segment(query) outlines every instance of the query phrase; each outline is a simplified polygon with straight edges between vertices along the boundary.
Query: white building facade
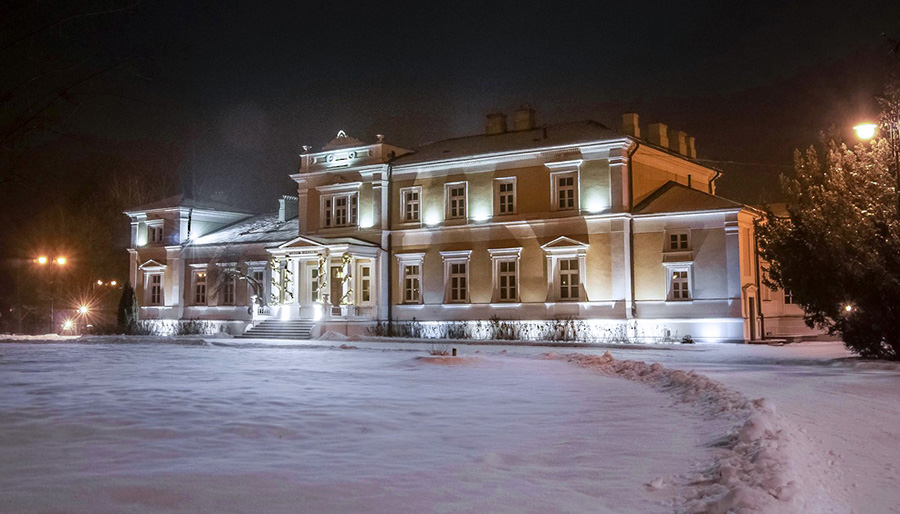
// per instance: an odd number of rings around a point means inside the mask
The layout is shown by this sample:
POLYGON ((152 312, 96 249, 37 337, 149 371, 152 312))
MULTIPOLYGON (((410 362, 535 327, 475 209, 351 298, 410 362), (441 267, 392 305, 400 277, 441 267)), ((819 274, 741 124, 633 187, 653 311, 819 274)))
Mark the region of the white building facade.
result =
POLYGON ((643 137, 635 114, 624 115, 621 132, 590 121, 538 127, 531 109, 516 110, 512 128, 501 113, 488 116, 484 133, 441 141, 408 150, 384 142, 364 143, 341 132, 319 152, 306 151, 293 178, 297 185, 297 198, 282 197, 278 215, 255 216, 179 199, 129 210, 133 225, 132 274, 144 319, 212 319, 236 333, 269 320, 308 320, 317 332, 366 333, 374 327, 416 322, 437 335, 449 324, 483 337, 477 328, 501 322, 507 327, 533 327, 542 323, 575 322, 599 339, 719 341, 741 342, 761 338, 760 289, 754 234, 758 211, 714 195, 719 172, 697 162, 693 139, 662 124, 649 124, 643 137), (254 275, 265 288, 259 292, 248 285, 254 275), (230 267, 240 272, 221 273, 230 267))

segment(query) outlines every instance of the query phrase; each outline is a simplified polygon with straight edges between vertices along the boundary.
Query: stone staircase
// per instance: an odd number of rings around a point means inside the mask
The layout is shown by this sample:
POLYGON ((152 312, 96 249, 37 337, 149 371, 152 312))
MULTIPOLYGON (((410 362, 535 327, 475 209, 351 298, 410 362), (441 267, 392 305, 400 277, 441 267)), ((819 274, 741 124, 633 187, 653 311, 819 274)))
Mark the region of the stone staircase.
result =
POLYGON ((241 339, 283 339, 306 340, 311 339, 311 330, 316 325, 316 321, 306 320, 276 320, 270 319, 261 322, 242 334, 234 337, 241 339))

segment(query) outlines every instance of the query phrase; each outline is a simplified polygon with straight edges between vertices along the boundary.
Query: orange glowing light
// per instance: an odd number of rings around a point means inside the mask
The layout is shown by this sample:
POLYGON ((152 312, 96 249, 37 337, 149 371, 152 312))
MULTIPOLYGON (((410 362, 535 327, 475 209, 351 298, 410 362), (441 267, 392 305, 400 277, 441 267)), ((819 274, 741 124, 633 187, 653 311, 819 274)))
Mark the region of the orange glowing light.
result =
POLYGON ((39 264, 44 265, 48 263, 48 258, 45 256, 39 256, 36 261, 39 264))
POLYGON ((57 257, 56 260, 56 264, 61 266, 66 264, 67 260, 66 257, 57 257))
POLYGON ((864 123, 853 127, 856 132, 858 137, 864 140, 868 140, 872 139, 875 135, 877 131, 878 125, 871 123, 864 123))

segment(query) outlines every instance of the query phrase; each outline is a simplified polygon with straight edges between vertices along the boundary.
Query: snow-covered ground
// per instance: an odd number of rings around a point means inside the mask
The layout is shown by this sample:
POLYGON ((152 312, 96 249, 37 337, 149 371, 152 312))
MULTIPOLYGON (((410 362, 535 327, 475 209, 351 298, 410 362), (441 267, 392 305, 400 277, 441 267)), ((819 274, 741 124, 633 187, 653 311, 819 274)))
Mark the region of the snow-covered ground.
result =
POLYGON ((709 345, 590 349, 460 345, 457 360, 427 358, 428 344, 333 340, 287 345, 238 340, 187 341, 189 345, 113 344, 111 339, 95 339, 97 344, 0 344, 0 512, 432 512, 670 512, 674 510, 792 512, 900 512, 897 466, 900 415, 894 405, 900 386, 900 371, 894 363, 859 363, 837 343, 806 343, 784 347, 709 345))
POLYGON ((675 490, 647 488, 646 483, 656 478, 676 475, 712 457, 697 443, 704 426, 686 409, 671 406, 667 397, 641 384, 598 375, 557 360, 476 355, 454 360, 429 358, 424 351, 382 351, 303 347, 262 348, 153 344, 60 344, 56 345, 0 344, 0 512, 670 512, 675 490))

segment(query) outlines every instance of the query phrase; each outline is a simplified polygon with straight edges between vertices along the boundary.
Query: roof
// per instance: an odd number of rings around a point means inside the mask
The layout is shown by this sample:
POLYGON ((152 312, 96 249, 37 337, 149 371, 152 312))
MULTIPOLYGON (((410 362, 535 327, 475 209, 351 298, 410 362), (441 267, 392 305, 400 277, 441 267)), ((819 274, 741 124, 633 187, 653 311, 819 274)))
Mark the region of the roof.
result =
POLYGON ((126 210, 126 212, 135 212, 174 208, 180 207, 239 213, 250 214, 246 210, 219 202, 193 199, 184 197, 184 195, 177 195, 126 210))
POLYGON ((626 136, 599 123, 591 120, 539 127, 530 130, 510 131, 499 134, 482 134, 448 139, 426 144, 416 148, 414 153, 401 156, 394 161, 395 165, 402 165, 462 158, 494 153, 533 149, 598 141, 624 139, 626 136))
POLYGON ((659 188, 633 208, 633 214, 655 214, 679 212, 702 211, 729 209, 743 209, 746 205, 717 196, 703 192, 673 181, 669 181, 659 188))
POLYGON ((252 217, 235 223, 200 237, 192 241, 191 245, 238 244, 265 243, 280 244, 296 237, 299 231, 298 217, 283 222, 279 220, 277 212, 252 217))

